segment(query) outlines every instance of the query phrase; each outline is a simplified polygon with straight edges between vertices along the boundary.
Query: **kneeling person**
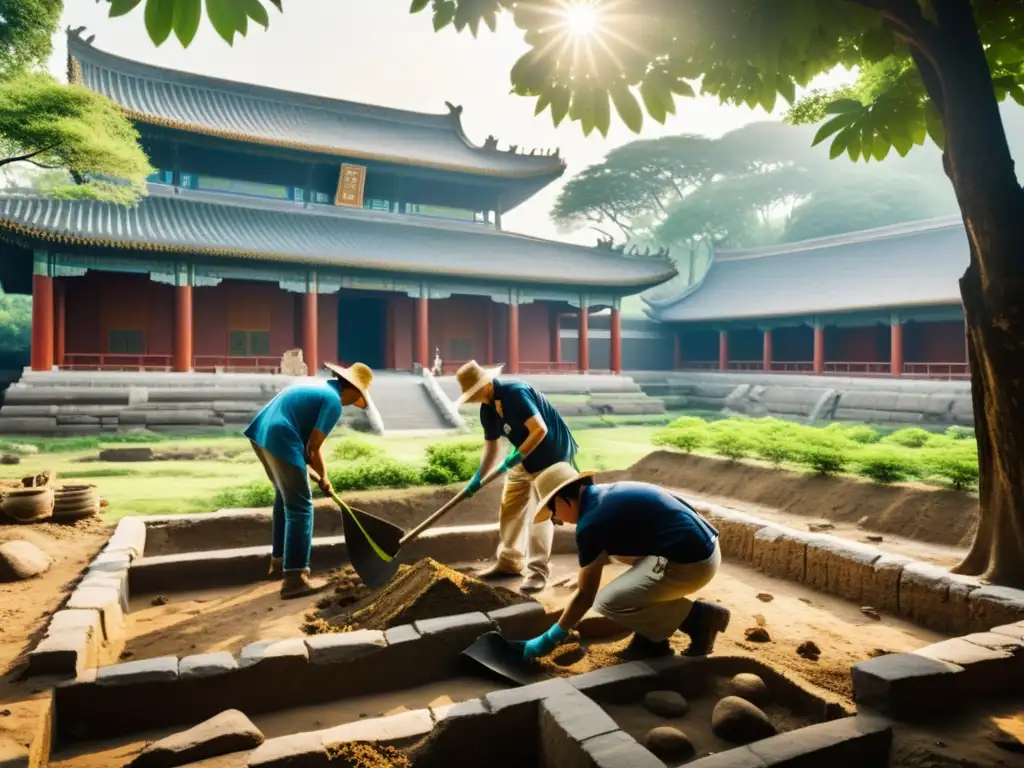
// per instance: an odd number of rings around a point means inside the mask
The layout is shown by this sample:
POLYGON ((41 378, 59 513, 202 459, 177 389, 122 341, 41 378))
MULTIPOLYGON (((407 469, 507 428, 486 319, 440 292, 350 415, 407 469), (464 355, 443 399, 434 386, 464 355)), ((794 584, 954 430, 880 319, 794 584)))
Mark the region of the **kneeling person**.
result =
POLYGON ((522 645, 525 660, 547 655, 592 608, 635 632, 626 653, 636 658, 671 654, 669 638, 678 630, 690 636, 689 657, 710 654, 718 633, 726 629, 731 615, 726 608, 703 600, 693 601, 688 597, 710 583, 722 562, 717 531, 686 503, 659 486, 637 482, 595 484, 592 472, 579 473, 568 463, 557 463, 540 474, 535 482, 540 501, 537 520, 552 518, 556 524, 575 524, 580 569, 577 588, 559 620, 547 632, 522 645), (603 568, 613 558, 633 565, 599 592, 603 568))

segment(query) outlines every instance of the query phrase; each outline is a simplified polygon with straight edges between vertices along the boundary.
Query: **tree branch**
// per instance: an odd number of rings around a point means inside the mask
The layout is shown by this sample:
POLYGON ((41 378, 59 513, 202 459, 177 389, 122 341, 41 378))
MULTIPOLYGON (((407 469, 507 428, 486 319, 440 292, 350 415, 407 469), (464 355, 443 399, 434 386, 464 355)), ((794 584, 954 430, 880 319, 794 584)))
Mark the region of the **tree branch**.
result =
POLYGON ((55 148, 55 145, 18 156, 0 159, 0 167, 17 162, 30 161, 32 158, 50 151, 55 148))

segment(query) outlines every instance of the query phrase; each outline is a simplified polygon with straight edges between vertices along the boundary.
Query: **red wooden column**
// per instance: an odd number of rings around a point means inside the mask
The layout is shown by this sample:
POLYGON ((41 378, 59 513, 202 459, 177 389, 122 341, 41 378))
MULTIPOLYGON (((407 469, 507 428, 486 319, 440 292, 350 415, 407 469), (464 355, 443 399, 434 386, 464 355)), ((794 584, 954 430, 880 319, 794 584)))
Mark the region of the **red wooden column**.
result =
POLYGON ((589 368, 589 347, 588 308, 584 302, 579 311, 578 349, 577 353, 578 361, 578 370, 584 374, 589 368))
POLYGON ((891 375, 897 377, 902 376, 904 365, 903 326, 899 319, 894 318, 891 322, 891 340, 890 369, 891 375))
POLYGON ((53 279, 48 273, 48 258, 43 264, 43 270, 39 270, 38 255, 33 278, 31 344, 31 368, 35 371, 49 371, 53 368, 54 336, 54 296, 53 279))
POLYGON ((429 309, 428 298, 424 295, 416 298, 414 349, 414 362, 429 370, 431 366, 429 358, 428 340, 429 328, 429 309))
POLYGON ((494 302, 489 302, 487 306, 487 341, 485 362, 489 365, 494 365, 494 302))
POLYGON ((551 326, 551 345, 552 363, 559 364, 562 360, 562 355, 560 331, 560 322, 561 314, 554 308, 552 308, 550 324, 551 326))
POLYGON ((725 330, 720 330, 719 335, 718 371, 725 372, 728 370, 728 332, 725 330))
POLYGON ((812 366, 814 374, 822 374, 824 370, 825 345, 824 340, 824 327, 815 326, 813 330, 813 361, 812 366))
POLYGON ((611 309, 610 324, 610 369, 613 374, 621 374, 622 368, 621 327, 621 317, 620 310, 616 307, 611 309))
POLYGON ((67 283, 61 280, 54 280, 54 321, 55 325, 54 348, 54 364, 59 368, 63 367, 66 347, 66 293, 67 283))
POLYGON ((772 331, 771 329, 765 329, 763 332, 763 359, 762 363, 764 372, 770 372, 772 368, 773 349, 772 346, 773 342, 772 331))
POLYGON ((315 284, 309 286, 303 295, 302 308, 301 343, 303 354, 303 359, 310 375, 314 375, 319 368, 318 337, 318 293, 315 284))
POLYGON ((174 332, 173 343, 172 368, 173 372, 188 372, 192 370, 193 364, 193 304, 192 285, 175 285, 174 332))
POLYGON ((505 369, 508 373, 514 374, 519 372, 519 316, 518 305, 514 300, 508 304, 507 353, 507 358, 505 369))

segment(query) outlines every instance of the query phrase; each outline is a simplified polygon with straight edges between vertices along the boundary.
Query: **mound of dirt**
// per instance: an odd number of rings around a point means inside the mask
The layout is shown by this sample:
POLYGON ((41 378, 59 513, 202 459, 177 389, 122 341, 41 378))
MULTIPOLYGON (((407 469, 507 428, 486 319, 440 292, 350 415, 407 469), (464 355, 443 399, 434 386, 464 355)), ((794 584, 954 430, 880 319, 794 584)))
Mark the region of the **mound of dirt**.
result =
POLYGON ((321 600, 315 613, 308 617, 303 631, 313 634, 371 629, 381 630, 426 619, 477 611, 486 612, 529 601, 527 597, 500 587, 493 587, 427 557, 411 566, 401 566, 396 576, 381 590, 375 593, 364 586, 349 566, 333 573, 330 577, 335 586, 334 594, 321 600))
POLYGON ((412 764, 406 755, 395 747, 378 745, 367 742, 351 742, 328 748, 328 757, 331 762, 338 761, 339 766, 354 768, 411 768, 412 764))

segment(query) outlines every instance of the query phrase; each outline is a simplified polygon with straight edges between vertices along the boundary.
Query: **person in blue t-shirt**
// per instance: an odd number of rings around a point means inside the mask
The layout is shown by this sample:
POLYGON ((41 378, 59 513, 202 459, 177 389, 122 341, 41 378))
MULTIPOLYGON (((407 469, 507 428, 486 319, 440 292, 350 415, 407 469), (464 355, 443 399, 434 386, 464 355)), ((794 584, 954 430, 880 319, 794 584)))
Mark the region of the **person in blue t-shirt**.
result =
POLYGON ((628 481, 595 485, 593 472, 581 473, 565 462, 549 468, 535 480, 541 500, 537 520, 551 518, 558 524, 574 524, 580 569, 577 588, 559 619, 547 632, 518 646, 527 660, 548 654, 562 641, 591 607, 635 632, 626 654, 639 659, 673 653, 668 639, 678 630, 690 636, 687 656, 701 656, 712 652, 718 633, 727 630, 731 613, 723 606, 689 597, 712 581, 722 561, 717 531, 684 501, 661 487, 646 483, 628 481), (611 558, 632 566, 599 591, 603 568, 611 558))
POLYGON ((323 443, 341 418, 343 406, 367 407, 373 374, 369 367, 359 362, 347 368, 325 363, 334 378, 324 382, 297 384, 284 389, 263 407, 244 431, 275 489, 272 523, 272 548, 269 578, 283 578, 280 597, 287 599, 315 593, 325 586, 310 581, 309 573, 313 528, 313 506, 306 466, 316 472, 321 490, 328 496, 332 491, 322 452, 323 443))
POLYGON ((533 482, 536 475, 556 463, 574 461, 577 445, 566 424, 549 400, 527 383, 509 378, 497 378, 500 368, 485 369, 473 360, 461 367, 455 375, 463 393, 460 402, 480 403, 480 420, 484 433, 485 445, 479 468, 465 489, 470 497, 480 488, 481 481, 498 462, 500 438, 505 437, 514 448, 500 466, 507 472, 499 516, 499 545, 496 564, 477 574, 478 578, 489 579, 521 574, 525 559, 528 572, 520 587, 523 592, 538 592, 547 585, 554 526, 546 520, 529 527, 526 552, 521 551, 519 541, 532 516, 533 482))

